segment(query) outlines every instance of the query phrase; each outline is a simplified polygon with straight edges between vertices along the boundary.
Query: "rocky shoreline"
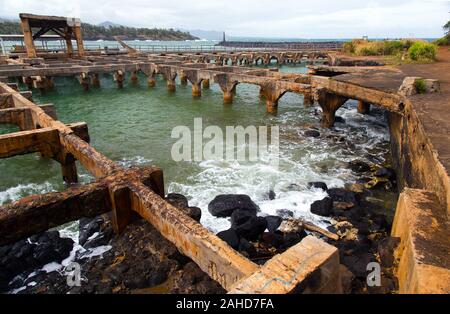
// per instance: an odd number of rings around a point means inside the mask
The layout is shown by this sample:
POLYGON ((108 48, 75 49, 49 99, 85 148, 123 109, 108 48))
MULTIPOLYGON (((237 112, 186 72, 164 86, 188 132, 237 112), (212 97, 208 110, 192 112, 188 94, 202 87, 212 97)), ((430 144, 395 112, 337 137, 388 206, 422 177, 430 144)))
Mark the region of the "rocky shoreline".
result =
MULTIPOLYGON (((81 287, 71 287, 66 284, 67 274, 62 266, 48 269, 51 262, 60 263, 73 254, 74 240, 60 236, 59 231, 53 230, 25 239, 11 245, 0 247, 0 290, 7 293, 224 293, 223 288, 204 273, 188 258, 180 254, 174 245, 164 238, 145 220, 139 219, 130 224, 121 235, 115 235, 107 214, 92 219, 84 218, 79 221, 78 245, 82 248, 76 251, 72 259, 81 265, 81 287), (107 250, 102 254, 95 253, 100 248, 107 250)), ((219 195, 211 201, 208 207, 209 212, 217 217, 229 217, 232 227, 216 234, 232 247, 256 263, 263 264, 273 256, 300 242, 308 234, 313 234, 339 249, 344 293, 396 293, 397 282, 391 270, 394 264, 393 251, 399 240, 388 236, 392 221, 383 205, 373 201, 375 193, 394 193, 396 188, 395 173, 389 168, 380 167, 376 168, 362 161, 356 160, 349 163, 349 168, 360 174, 361 180, 344 188, 328 188, 324 182, 308 182, 309 188, 326 190, 328 196, 311 204, 311 212, 331 220, 329 231, 340 236, 337 240, 300 228, 286 229, 285 222, 292 220, 293 213, 287 209, 277 209, 277 215, 267 216, 258 216, 259 208, 246 194, 219 195), (382 287, 368 287, 366 281, 368 262, 379 262, 382 270, 382 287)), ((185 196, 171 192, 165 199, 199 222, 201 215, 200 208, 189 206, 185 196)), ((268 191, 269 198, 276 198, 274 191, 268 191)))

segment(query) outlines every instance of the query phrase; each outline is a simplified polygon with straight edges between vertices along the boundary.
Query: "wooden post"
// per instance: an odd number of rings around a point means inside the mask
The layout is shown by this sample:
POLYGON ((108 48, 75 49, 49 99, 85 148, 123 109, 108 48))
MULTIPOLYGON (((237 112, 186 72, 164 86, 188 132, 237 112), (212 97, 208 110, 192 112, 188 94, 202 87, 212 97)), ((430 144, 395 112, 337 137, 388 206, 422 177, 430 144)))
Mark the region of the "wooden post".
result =
POLYGON ((22 32, 23 30, 24 37, 24 41, 26 48, 28 58, 35 58, 37 57, 33 39, 33 37, 31 29, 29 25, 29 20, 25 18, 21 20, 22 32))

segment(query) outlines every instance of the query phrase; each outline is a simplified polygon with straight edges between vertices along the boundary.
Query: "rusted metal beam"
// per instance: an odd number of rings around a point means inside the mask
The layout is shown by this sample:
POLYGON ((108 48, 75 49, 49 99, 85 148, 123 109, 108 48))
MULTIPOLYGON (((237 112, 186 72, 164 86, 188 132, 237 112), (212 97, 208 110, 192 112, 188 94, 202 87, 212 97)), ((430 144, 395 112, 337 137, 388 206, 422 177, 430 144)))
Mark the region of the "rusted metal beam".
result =
POLYGON ((258 270, 248 277, 238 282, 229 289, 229 293, 264 294, 280 294, 297 292, 304 293, 342 293, 342 288, 339 273, 339 256, 338 249, 312 236, 307 236, 299 243, 281 254, 274 256, 268 261, 258 270))
MULTIPOLYGON (((0 136, 0 158, 6 158, 29 153, 40 152, 45 156, 55 156, 61 148, 60 141, 59 143, 60 138, 57 129, 50 127, 24 131, 1 135, 0 136)), ((78 123, 67 126, 76 134, 88 140, 89 138, 87 131, 87 125, 84 123, 78 123)))
POLYGON ((32 195, 6 205, 0 206, 0 246, 5 244, 12 243, 18 240, 83 217, 93 217, 111 210, 112 206, 110 200, 108 189, 111 182, 122 183, 126 182, 132 178, 137 181, 142 182, 151 188, 158 189, 153 177, 160 175, 161 169, 154 167, 146 168, 132 168, 112 175, 93 183, 81 186, 71 187, 61 192, 56 192, 39 195, 32 195))
POLYGON ((212 278, 221 284, 225 289, 229 289, 232 285, 241 279, 249 276, 256 271, 259 267, 255 264, 234 250, 222 240, 213 234, 197 222, 178 209, 168 203, 153 191, 147 188, 144 184, 136 182, 132 182, 129 186, 131 193, 131 203, 132 209, 138 213, 155 227, 165 237, 177 246, 180 252, 194 260, 198 266, 212 278))

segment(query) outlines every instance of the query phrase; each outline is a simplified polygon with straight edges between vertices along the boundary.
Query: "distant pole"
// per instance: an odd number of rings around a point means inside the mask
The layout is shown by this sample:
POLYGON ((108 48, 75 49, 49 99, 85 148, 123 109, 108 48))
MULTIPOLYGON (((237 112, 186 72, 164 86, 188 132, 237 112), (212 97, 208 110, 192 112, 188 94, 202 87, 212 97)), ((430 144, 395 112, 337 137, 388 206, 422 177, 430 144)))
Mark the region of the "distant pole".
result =
POLYGON ((6 55, 6 50, 4 44, 3 38, 1 37, 0 36, 0 40, 2 52, 3 55, 6 55))
POLYGON ((223 32, 223 38, 222 42, 226 42, 226 39, 225 32, 223 32))

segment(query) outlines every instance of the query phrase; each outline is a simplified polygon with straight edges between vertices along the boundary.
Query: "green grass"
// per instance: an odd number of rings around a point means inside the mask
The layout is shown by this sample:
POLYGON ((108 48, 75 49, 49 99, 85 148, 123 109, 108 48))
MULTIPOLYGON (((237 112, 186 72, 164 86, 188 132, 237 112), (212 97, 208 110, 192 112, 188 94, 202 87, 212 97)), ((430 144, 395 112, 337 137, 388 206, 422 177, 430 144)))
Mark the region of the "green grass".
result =
POLYGON ((415 86, 416 91, 418 94, 422 94, 426 92, 426 84, 424 79, 416 79, 414 83, 414 88, 415 86))
POLYGON ((416 61, 434 61, 436 57, 436 45, 424 42, 415 42, 408 50, 407 54, 410 59, 416 61))

